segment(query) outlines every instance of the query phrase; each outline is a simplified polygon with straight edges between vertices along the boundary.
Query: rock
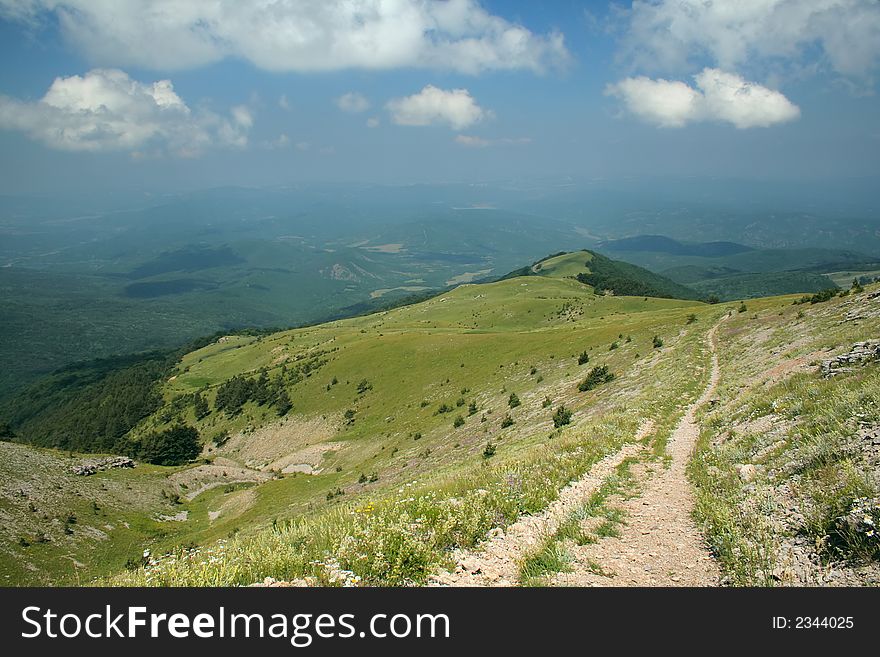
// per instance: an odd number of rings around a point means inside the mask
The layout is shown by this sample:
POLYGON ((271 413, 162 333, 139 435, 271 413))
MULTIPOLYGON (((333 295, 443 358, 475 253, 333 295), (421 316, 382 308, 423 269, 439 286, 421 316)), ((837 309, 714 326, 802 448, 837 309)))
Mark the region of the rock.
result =
POLYGON ((740 478, 744 482, 752 482, 757 477, 758 469, 756 465, 750 464, 735 464, 734 466, 740 478))
POLYGON ((823 362, 820 366, 820 371, 824 377, 828 378, 842 373, 852 371, 854 366, 880 360, 880 340, 869 340, 853 344, 849 352, 823 362))

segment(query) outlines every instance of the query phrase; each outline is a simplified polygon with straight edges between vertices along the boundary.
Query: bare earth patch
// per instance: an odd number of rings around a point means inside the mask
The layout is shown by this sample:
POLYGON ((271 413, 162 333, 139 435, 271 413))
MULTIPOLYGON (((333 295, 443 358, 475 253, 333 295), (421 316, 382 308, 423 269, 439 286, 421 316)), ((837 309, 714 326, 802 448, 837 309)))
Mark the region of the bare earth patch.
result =
POLYGON ((230 459, 247 468, 261 471, 272 470, 282 471, 291 466, 300 465, 307 465, 316 470, 325 452, 340 449, 344 444, 330 440, 337 434, 337 422, 318 416, 310 418, 289 417, 249 433, 236 433, 223 446, 213 452, 220 458, 230 459))

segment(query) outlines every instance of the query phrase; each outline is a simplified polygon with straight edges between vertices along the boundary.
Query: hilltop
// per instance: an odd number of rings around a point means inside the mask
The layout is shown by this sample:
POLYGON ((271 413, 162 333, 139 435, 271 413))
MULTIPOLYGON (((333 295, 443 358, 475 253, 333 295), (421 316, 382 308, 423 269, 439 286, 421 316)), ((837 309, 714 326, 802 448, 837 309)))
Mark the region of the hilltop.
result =
MULTIPOLYGON (((294 330, 221 335, 162 361, 134 362, 137 376, 157 376, 150 402, 115 445, 138 450, 182 424, 197 429, 202 450, 195 462, 108 470, 85 477, 72 473, 72 466, 92 457, 4 443, 5 524, 0 559, 11 583, 60 583, 112 575, 111 583, 248 584, 268 577, 333 583, 357 576, 370 583, 425 583, 458 549, 475 549, 486 537, 548 507, 569 482, 588 475, 605 458, 629 449, 598 501, 582 513, 584 542, 599 544, 627 525, 617 500, 659 468, 683 412, 704 391, 712 368, 708 332, 726 315, 732 316, 718 328, 719 391, 710 416, 700 415, 701 459, 717 469, 693 470, 701 526, 729 581, 740 583, 768 577, 765 566, 743 576, 728 529, 742 542, 754 538, 739 516, 719 515, 733 497, 729 472, 747 464, 741 451, 716 456, 718 427, 739 417, 752 397, 736 393, 760 372, 822 349, 836 354, 869 335, 870 322, 844 321, 853 312, 875 313, 878 297, 865 292, 798 305, 799 297, 780 297, 740 304, 707 305, 691 299, 658 298, 673 291, 664 278, 584 251, 545 258, 528 268, 530 273, 484 284, 465 284, 417 304, 294 330), (53 476, 32 478, 27 463, 37 463, 53 476), (652 290, 659 296, 624 294, 627 287, 652 290), (222 566, 198 566, 204 558, 222 566), (197 554, 185 546, 204 545, 197 554)), ((58 419, 72 412, 125 404, 130 387, 125 368, 84 385, 71 397, 40 408, 32 420, 12 424, 18 436, 69 449, 70 424, 58 419)), ((874 366, 820 384, 837 388, 858 376, 867 395, 875 395, 874 366)), ((544 554, 524 570, 518 581, 554 582, 544 554)), ((560 535, 545 546, 552 554, 575 553, 560 535)), ((792 370, 813 386, 808 360, 792 370)), ((87 416, 111 423, 118 415, 89 412, 87 416)), ((754 402, 775 391, 754 388, 754 402)), ((828 525, 810 525, 830 536, 828 525)), ((849 451, 832 458, 852 459, 849 451)))
POLYGON ((571 278, 591 287, 599 292, 630 296, 643 296, 659 298, 672 298, 695 300, 701 297, 697 291, 663 276, 629 263, 613 260, 594 251, 584 250, 570 253, 559 253, 537 261, 533 265, 516 270, 503 278, 534 275, 555 278, 571 278))

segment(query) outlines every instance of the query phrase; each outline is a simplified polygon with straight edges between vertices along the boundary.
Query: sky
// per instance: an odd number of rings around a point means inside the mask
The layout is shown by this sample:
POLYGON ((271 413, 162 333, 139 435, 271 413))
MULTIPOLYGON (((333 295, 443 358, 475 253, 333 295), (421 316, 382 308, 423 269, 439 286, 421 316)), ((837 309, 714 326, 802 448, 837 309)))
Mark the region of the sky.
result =
POLYGON ((880 106, 876 80, 880 67, 880 1, 871 0, 655 0, 635 2, 434 0, 0 0, 0 193, 128 189, 194 189, 226 185, 265 186, 312 182, 436 183, 572 175, 598 178, 664 176, 806 180, 880 176, 880 106))

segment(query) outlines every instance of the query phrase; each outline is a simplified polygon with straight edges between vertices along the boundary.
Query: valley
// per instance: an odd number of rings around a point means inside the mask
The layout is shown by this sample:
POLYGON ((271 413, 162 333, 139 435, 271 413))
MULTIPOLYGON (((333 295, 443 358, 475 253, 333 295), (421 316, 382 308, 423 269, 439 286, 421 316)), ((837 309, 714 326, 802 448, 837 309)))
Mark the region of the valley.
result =
MULTIPOLYGON (((443 583, 442 571, 455 572, 457 554, 481 554, 515 527, 556 507, 554 524, 510 562, 505 580, 514 584, 566 584, 579 572, 592 583, 620 585, 634 566, 608 558, 638 525, 640 497, 671 472, 693 492, 694 525, 719 571, 718 583, 763 585, 826 578, 828 583, 869 582, 877 575, 863 555, 871 537, 849 536, 836 523, 843 507, 878 495, 872 457, 855 436, 878 425, 877 364, 868 361, 833 378, 822 378, 819 363, 874 335, 880 300, 874 285, 817 303, 797 304, 800 294, 709 305, 696 300, 623 295, 578 281, 602 273, 611 286, 668 286, 669 280, 586 252, 571 252, 534 263, 528 273, 490 283, 464 284, 415 304, 286 331, 219 336, 173 358, 169 369, 156 369, 158 402, 125 433, 125 445, 139 446, 181 424, 198 429, 201 452, 193 463, 169 466, 147 464, 75 476, 71 467, 94 456, 4 442, 2 569, 9 584, 90 582, 174 585, 246 585, 259 582, 405 584, 443 583), (685 474, 689 447, 681 448, 678 428, 689 408, 697 451, 685 474), (695 406, 712 378, 712 343, 718 360, 718 389, 695 406), (759 510, 768 491, 779 498, 780 520, 759 510), (227 400, 237 380, 254 382, 234 403, 227 400), (589 482, 572 499, 566 487, 582 479, 589 482), (767 434, 753 432, 765 422, 780 427, 767 434), (824 389, 821 405, 812 401, 816 387, 824 389), (278 400, 281 389, 291 401, 288 409, 278 400)), ((65 433, 50 406, 10 430, 31 441, 50 435, 61 446, 65 433)), ((79 398, 56 398, 69 416, 79 398)), ((632 553, 650 561, 652 548, 632 553)))

